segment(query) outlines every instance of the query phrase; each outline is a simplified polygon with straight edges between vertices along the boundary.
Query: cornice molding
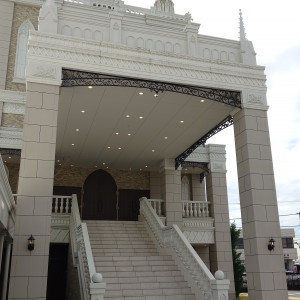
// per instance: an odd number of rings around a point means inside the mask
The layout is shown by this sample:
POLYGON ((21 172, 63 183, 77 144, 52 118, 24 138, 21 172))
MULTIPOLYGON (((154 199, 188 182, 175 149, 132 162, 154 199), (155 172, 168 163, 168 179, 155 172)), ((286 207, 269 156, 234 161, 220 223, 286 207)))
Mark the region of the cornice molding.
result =
POLYGON ((190 162, 202 162, 209 163, 209 168, 210 172, 226 173, 226 154, 225 145, 211 144, 209 144, 204 147, 202 146, 198 147, 195 151, 186 158, 185 161, 190 162))
POLYGON ((45 1, 46 0, 9 0, 12 2, 20 4, 28 5, 32 6, 36 6, 41 7, 45 1))
MULTIPOLYGON (((216 88, 223 88, 241 91, 245 90, 249 91, 253 90, 260 91, 262 94, 266 92, 264 68, 243 65, 208 61, 204 59, 199 59, 173 54, 167 54, 156 51, 152 51, 140 49, 134 49, 121 45, 115 45, 107 43, 99 43, 78 38, 49 34, 34 31, 30 34, 28 59, 29 63, 27 80, 33 81, 39 78, 44 78, 44 83, 53 82, 53 78, 42 76, 43 72, 38 73, 31 68, 37 70, 37 63, 42 67, 48 64, 52 68, 57 68, 57 75, 59 69, 63 68, 119 75, 119 76, 138 77, 145 79, 186 84, 216 88), (32 66, 35 62, 36 66, 32 66)), ((60 83, 56 80, 55 84, 60 83)))

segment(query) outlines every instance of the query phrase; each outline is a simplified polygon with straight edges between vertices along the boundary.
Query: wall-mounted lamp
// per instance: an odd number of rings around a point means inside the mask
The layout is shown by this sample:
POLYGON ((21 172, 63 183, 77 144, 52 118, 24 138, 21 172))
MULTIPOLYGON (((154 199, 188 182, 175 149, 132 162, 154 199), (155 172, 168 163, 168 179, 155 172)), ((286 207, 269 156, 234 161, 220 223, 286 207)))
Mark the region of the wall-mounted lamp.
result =
POLYGON ((268 248, 269 252, 270 251, 274 250, 275 246, 275 241, 272 237, 269 241, 268 248))
POLYGON ((28 239, 28 249, 29 251, 33 251, 34 249, 34 243, 35 239, 32 235, 31 233, 31 235, 28 239))

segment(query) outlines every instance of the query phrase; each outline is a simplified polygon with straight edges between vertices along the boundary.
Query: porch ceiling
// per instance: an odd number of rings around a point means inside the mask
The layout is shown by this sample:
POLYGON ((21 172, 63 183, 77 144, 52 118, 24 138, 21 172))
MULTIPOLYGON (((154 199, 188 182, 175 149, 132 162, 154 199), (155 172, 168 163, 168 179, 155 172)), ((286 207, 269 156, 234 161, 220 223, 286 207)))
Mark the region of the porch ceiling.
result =
POLYGON ((154 93, 147 89, 127 87, 62 87, 59 103, 58 124, 56 154, 56 159, 65 164, 89 167, 110 168, 114 169, 151 170, 156 170, 161 160, 165 158, 175 158, 188 148, 210 130, 227 117, 234 108, 214 101, 202 99, 198 97, 169 92, 159 93, 159 97, 154 97, 154 93))

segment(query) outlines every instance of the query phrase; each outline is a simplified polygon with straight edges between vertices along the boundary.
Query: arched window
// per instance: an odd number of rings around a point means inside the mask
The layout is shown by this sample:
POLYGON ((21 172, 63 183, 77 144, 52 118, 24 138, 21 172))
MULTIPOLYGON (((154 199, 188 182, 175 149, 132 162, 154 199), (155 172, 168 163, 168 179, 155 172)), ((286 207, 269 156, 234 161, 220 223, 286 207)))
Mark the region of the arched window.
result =
POLYGON ((182 178, 181 185, 181 196, 182 200, 191 200, 190 193, 190 184, 189 180, 187 176, 183 176, 182 178))
POLYGON ((14 77, 13 81, 19 83, 25 83, 25 70, 27 62, 28 43, 29 33, 30 30, 34 30, 34 27, 32 23, 28 20, 27 20, 23 22, 19 28, 18 32, 17 47, 16 51, 15 64, 14 77))

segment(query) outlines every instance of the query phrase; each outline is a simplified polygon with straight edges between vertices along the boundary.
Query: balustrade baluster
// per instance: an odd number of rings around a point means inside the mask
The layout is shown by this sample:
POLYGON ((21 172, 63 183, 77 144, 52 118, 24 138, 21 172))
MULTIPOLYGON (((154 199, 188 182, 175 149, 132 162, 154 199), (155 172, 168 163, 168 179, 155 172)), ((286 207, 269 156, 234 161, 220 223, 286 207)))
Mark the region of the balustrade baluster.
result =
POLYGON ((185 217, 186 217, 185 212, 185 204, 186 203, 182 202, 182 216, 185 217))
POLYGON ((193 216, 196 217, 197 217, 197 203, 192 203, 193 207, 193 216))
POLYGON ((58 199, 56 196, 54 199, 55 204, 54 207, 54 213, 57 213, 58 211, 58 199))
POLYGON ((187 215, 192 216, 192 209, 190 201, 188 204, 188 210, 189 214, 187 215))
POLYGON ((69 213, 69 203, 70 199, 68 198, 65 199, 66 203, 65 201, 66 204, 65 205, 65 213, 69 213))
POLYGON ((200 217, 201 216, 201 212, 200 208, 201 204, 199 203, 195 204, 197 205, 197 217, 200 217))
POLYGON ((162 204, 159 200, 158 205, 158 215, 161 216, 162 212, 162 204))
POLYGON ((158 205, 157 201, 154 201, 154 210, 157 215, 158 212, 157 203, 158 205))
POLYGON ((207 205, 207 217, 211 216, 210 215, 209 208, 209 204, 207 202, 206 207, 207 205))

